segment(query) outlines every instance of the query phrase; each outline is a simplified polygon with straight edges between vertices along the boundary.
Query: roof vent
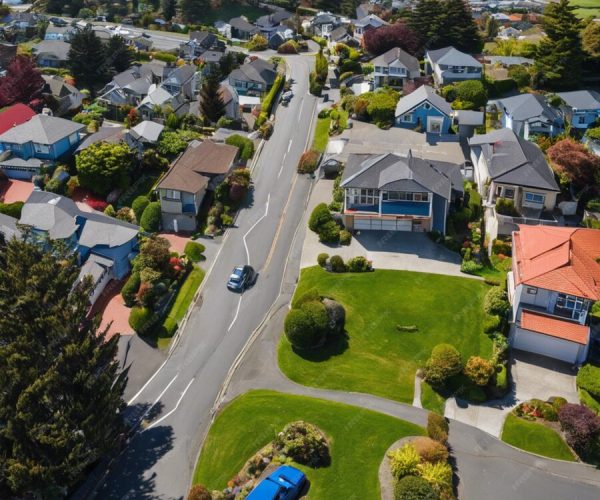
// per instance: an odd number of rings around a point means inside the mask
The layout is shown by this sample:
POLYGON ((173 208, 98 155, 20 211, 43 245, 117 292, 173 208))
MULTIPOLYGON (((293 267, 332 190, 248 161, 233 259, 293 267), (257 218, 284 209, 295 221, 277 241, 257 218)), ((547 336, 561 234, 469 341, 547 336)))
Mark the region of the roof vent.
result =
POLYGON ((56 205, 59 203, 60 199, 60 197, 55 197, 57 198, 50 199, 47 204, 56 205))

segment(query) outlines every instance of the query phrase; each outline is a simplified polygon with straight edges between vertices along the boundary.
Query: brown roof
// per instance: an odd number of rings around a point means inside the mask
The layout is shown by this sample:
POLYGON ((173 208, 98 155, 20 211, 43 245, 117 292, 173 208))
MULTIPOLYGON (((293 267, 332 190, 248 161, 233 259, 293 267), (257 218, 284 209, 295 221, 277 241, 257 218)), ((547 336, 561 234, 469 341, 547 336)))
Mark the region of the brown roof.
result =
POLYGON ((175 189, 187 192, 198 192, 207 186, 211 176, 215 176, 228 173, 237 157, 238 151, 237 147, 207 140, 203 142, 192 141, 182 155, 176 159, 167 173, 159 183, 157 188, 175 189))
POLYGON ((535 312, 522 310, 521 325, 522 328, 530 331, 581 344, 587 345, 589 338, 589 327, 570 321, 535 312))

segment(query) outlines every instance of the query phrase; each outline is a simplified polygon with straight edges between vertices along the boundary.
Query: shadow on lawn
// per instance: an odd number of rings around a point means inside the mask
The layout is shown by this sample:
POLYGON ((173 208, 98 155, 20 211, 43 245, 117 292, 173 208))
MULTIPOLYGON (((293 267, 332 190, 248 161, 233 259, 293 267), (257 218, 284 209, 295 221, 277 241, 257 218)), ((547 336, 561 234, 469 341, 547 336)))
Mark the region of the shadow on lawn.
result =
POLYGON ((323 346, 313 350, 302 350, 292 347, 293 351, 299 356, 308 361, 317 362, 321 362, 326 361, 335 356, 343 354, 349 348, 349 335, 344 331, 343 333, 329 338, 323 346))

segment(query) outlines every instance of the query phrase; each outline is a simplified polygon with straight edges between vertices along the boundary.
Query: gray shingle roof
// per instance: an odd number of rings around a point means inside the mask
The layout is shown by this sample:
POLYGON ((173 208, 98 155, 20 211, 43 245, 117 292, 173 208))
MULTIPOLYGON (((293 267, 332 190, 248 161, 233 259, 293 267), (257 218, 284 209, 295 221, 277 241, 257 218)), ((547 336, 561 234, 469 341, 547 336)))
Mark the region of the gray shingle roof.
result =
POLYGON ((7 215, 0 213, 0 233, 2 233, 6 241, 10 240, 14 237, 20 240, 21 234, 20 230, 17 227, 17 219, 7 215))
POLYGON ((235 17, 230 19, 229 23, 231 27, 237 30, 250 33, 258 32, 259 31, 257 27, 250 23, 243 17, 235 17))
POLYGON ((153 143, 157 142, 160 135, 164 129, 164 125, 154 122, 155 121, 144 120, 137 125, 131 129, 131 135, 136 139, 143 139, 149 142, 153 143))
POLYGON ((435 50, 426 52, 430 60, 434 63, 455 66, 463 66, 482 67, 482 65, 474 58, 470 55, 457 50, 451 46, 435 50))
POLYGON ((0 136, 0 142, 20 144, 31 142, 50 145, 76 132, 82 131, 85 127, 84 125, 60 118, 46 115, 37 115, 28 121, 9 130, 0 136))
POLYGON ((119 142, 123 139, 124 127, 122 126, 103 126, 96 132, 85 137, 75 152, 79 152, 98 142, 107 142, 114 143, 119 142))
POLYGON ((68 55, 71 45, 68 43, 61 40, 45 40, 37 44, 32 47, 32 50, 36 57, 43 55, 50 55, 54 56, 57 60, 64 61, 68 60, 68 55))
POLYGON ((114 263, 112 260, 92 253, 81 268, 79 273, 78 280, 83 280, 87 276, 91 276, 93 284, 98 283, 107 269, 111 269, 114 263))
POLYGON ((380 55, 372 59, 370 63, 376 66, 387 66, 398 59, 403 65, 406 68, 410 71, 420 71, 420 65, 418 59, 412 55, 397 47, 395 47, 380 55))
POLYGON ((538 94, 532 94, 526 93, 511 97, 500 99, 498 102, 505 112, 515 120, 520 121, 526 121, 534 119, 538 119, 544 122, 554 123, 562 121, 556 111, 548 105, 544 97, 538 94))
POLYGON ((396 108, 395 116, 400 116, 411 111, 413 109, 422 103, 426 101, 443 113, 449 116, 452 114, 452 109, 450 104, 446 100, 436 93, 432 87, 425 85, 423 85, 408 95, 400 99, 396 108))
POLYGON ((276 76, 276 71, 273 64, 257 57, 254 61, 244 64, 235 70, 230 75, 230 79, 241 81, 250 81, 263 83, 267 85, 270 85, 274 83, 276 76))
POLYGON ((490 177, 495 181, 509 184, 555 191, 559 191, 554 175, 540 148, 535 144, 519 137, 510 129, 505 128, 491 132, 487 134, 477 135, 469 139, 469 144, 472 149, 479 147, 486 160, 490 177))
POLYGON ((600 109, 600 93, 592 90, 578 90, 580 91, 564 92, 556 94, 571 108, 581 110, 596 110, 600 109))
POLYGON ((376 15, 374 14, 368 14, 368 15, 356 21, 355 26, 362 27, 371 26, 375 28, 382 27, 380 26, 388 25, 388 23, 376 15))

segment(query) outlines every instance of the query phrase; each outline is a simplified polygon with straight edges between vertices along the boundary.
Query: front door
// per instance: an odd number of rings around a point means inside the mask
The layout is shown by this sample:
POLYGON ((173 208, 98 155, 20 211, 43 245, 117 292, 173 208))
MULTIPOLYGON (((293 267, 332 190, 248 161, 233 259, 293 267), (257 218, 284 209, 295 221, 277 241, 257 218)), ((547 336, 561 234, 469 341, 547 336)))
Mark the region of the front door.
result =
POLYGON ((438 134, 442 134, 443 118, 439 117, 428 117, 427 122, 427 132, 429 133, 438 134))

